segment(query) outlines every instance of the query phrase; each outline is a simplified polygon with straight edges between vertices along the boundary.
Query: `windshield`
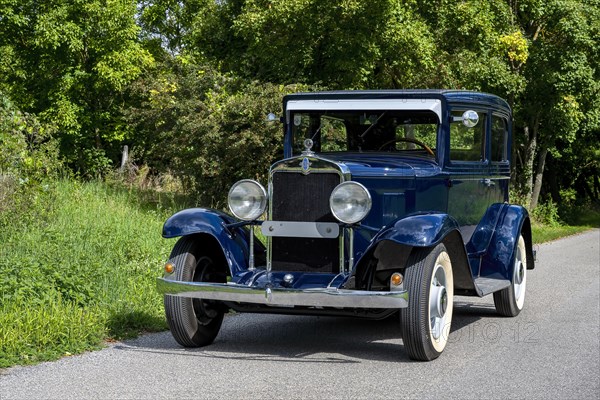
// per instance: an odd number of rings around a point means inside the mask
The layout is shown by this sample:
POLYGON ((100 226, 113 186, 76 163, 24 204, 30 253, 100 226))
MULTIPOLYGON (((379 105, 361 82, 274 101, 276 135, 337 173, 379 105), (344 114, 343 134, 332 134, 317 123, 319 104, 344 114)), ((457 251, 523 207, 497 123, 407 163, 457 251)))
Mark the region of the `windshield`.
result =
POLYGON ((291 113, 290 121, 292 126, 293 142, 293 154, 298 154, 304 150, 303 141, 307 138, 313 139, 314 144, 312 150, 318 152, 341 152, 345 151, 364 152, 387 152, 404 151, 416 154, 427 154, 432 155, 435 150, 437 133, 439 124, 437 115, 431 111, 400 110, 338 111, 299 111, 291 113))

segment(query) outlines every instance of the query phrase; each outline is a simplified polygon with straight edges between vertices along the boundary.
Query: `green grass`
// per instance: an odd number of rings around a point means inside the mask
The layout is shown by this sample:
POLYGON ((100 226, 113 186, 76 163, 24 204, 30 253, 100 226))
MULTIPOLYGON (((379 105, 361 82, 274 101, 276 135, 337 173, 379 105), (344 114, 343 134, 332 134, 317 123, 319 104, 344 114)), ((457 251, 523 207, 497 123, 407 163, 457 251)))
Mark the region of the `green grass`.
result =
POLYGON ((538 244, 558 239, 564 237, 580 233, 592 228, 591 226, 573 226, 569 225, 559 226, 553 226, 535 223, 532 225, 532 229, 533 243, 538 244))
POLYGON ((600 210, 589 207, 587 208, 578 208, 570 211, 568 218, 569 223, 542 223, 534 221, 532 225, 532 232, 533 242, 537 244, 543 243, 586 231, 593 228, 600 228, 600 210))
POLYGON ((140 201, 140 194, 99 183, 79 183, 71 181, 57 182, 55 203, 50 215, 37 223, 15 224, 15 229, 3 229, 0 233, 0 367, 54 359, 63 355, 97 348, 104 339, 132 337, 143 331, 155 331, 165 329, 162 301, 155 288, 155 281, 173 245, 173 241, 162 239, 161 230, 164 220, 176 209, 175 205, 165 208, 158 202, 140 201))

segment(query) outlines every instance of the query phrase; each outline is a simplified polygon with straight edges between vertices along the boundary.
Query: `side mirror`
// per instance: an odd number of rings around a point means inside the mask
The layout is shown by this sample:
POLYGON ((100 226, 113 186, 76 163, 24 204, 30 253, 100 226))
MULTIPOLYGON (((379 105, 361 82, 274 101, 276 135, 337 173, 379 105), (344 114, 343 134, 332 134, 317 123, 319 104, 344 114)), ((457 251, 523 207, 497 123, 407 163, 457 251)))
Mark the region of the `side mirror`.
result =
POLYGON ((277 116, 277 115, 273 113, 269 113, 267 116, 267 122, 270 123, 278 122, 282 122, 281 118, 277 116))
POLYGON ((453 117, 453 122, 462 121, 463 125, 467 127, 468 128, 472 128, 476 126, 478 124, 479 120, 479 116, 477 112, 473 110, 467 110, 459 117, 453 117))

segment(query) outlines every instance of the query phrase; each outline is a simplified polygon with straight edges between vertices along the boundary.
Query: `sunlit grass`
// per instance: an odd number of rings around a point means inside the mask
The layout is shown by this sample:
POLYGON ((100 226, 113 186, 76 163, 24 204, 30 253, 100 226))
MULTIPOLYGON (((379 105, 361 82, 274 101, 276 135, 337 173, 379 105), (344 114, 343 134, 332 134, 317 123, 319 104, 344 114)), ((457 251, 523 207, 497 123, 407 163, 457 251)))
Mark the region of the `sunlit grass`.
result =
POLYGON ((600 213, 596 210, 587 208, 578 210, 577 214, 570 219, 569 223, 555 224, 542 224, 537 222, 533 222, 532 229, 533 242, 538 244, 554 240, 586 231, 593 228, 600 228, 600 213))
POLYGON ((101 182, 83 183, 64 181, 58 183, 56 203, 53 213, 42 223, 30 225, 16 231, 0 232, 0 300, 0 367, 21 363, 27 363, 59 357, 66 353, 74 353, 96 348, 104 339, 130 337, 144 331, 165 330, 162 297, 156 292, 155 279, 160 274, 174 241, 161 238, 162 223, 175 209, 164 209, 158 204, 140 203, 138 194, 127 190, 110 188, 101 182))

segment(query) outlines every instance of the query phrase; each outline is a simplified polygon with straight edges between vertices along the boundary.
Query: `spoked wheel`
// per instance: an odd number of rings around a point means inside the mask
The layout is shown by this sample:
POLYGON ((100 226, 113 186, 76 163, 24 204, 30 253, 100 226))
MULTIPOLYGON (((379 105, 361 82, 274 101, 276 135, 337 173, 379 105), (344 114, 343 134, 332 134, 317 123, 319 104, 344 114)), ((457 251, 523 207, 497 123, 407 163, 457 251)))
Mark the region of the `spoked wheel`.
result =
MULTIPOLYGON (((188 298, 165 295, 164 302, 166 318, 172 334, 176 341, 184 347, 198 347, 205 346, 213 342, 219 331, 224 317, 225 308, 222 303, 215 301, 188 298)), ((190 237, 183 237, 176 244, 171 254, 169 262, 175 266, 175 279, 181 281, 206 282, 226 282, 226 277, 224 270, 217 264, 213 256, 196 254, 200 253, 197 241, 190 237)))
POLYGON ((526 250, 525 242, 523 237, 519 236, 518 244, 516 250, 511 286, 508 287, 498 292, 494 293, 494 302, 497 312, 501 315, 511 317, 517 316, 523 308, 524 304, 526 287, 526 273, 527 269, 526 250))
POLYGON ((450 258, 443 244, 439 244, 433 248, 415 248, 409 258, 405 274, 405 286, 409 293, 409 304, 407 308, 400 310, 400 322, 403 341, 406 349, 411 359, 426 361, 435 359, 442 353, 447 344, 453 312, 453 276, 450 258))

